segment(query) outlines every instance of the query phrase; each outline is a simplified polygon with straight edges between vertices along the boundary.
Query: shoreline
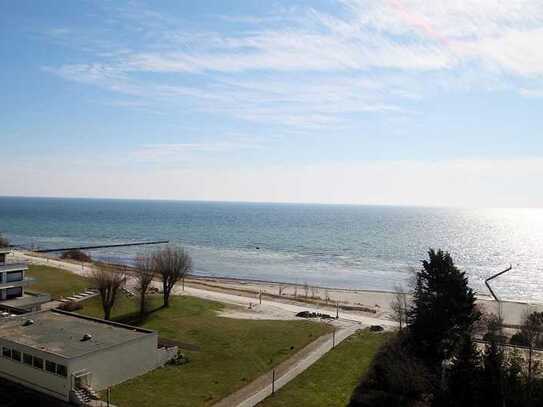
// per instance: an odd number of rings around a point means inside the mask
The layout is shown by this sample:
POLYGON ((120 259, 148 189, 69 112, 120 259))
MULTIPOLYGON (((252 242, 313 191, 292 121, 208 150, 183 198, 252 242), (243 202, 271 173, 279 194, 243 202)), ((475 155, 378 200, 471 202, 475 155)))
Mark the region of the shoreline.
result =
MULTIPOLYGON (((286 303, 321 307, 335 314, 337 306, 342 312, 351 312, 375 318, 388 319, 391 311, 390 304, 396 293, 386 291, 362 289, 333 288, 275 281, 210 275, 194 274, 186 278, 184 282, 186 286, 217 293, 232 294, 247 298, 257 304, 261 292, 264 299, 286 303)), ((523 301, 502 300, 502 309, 504 322, 514 326, 519 324, 526 310, 534 310, 543 311, 543 303, 539 303, 523 301)), ((27 256, 31 258, 40 259, 46 263, 52 262, 51 266, 58 265, 71 266, 69 271, 79 274, 85 274, 85 269, 92 267, 92 263, 84 263, 55 258, 31 252, 14 251, 15 256, 27 256)), ((488 296, 477 295, 477 302, 485 312, 498 314, 498 303, 488 296)), ((128 265, 116 265, 130 269, 128 265)), ((178 286, 183 285, 180 280, 178 286)))

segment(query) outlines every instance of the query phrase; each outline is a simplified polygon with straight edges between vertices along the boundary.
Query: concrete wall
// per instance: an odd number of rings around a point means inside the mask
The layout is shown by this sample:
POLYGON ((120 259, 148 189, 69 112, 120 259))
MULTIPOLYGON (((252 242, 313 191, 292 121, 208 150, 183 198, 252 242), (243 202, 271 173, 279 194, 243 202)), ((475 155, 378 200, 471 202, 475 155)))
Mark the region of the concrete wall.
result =
POLYGON ((123 344, 115 346, 109 349, 92 353, 82 357, 70 360, 68 367, 69 376, 80 371, 89 371, 92 375, 92 381, 91 385, 93 389, 98 391, 140 375, 150 371, 161 365, 161 357, 162 353, 157 348, 158 334, 148 334, 123 344))
MULTIPOLYGON (((16 382, 36 390, 64 400, 68 400, 71 387, 69 376, 65 377, 59 376, 33 367, 20 362, 4 358, 0 355, 0 376, 12 381, 16 382)), ((44 361, 47 360, 60 364, 67 365, 67 362, 63 358, 10 342, 0 338, 0 347, 4 346, 42 358, 44 361)))

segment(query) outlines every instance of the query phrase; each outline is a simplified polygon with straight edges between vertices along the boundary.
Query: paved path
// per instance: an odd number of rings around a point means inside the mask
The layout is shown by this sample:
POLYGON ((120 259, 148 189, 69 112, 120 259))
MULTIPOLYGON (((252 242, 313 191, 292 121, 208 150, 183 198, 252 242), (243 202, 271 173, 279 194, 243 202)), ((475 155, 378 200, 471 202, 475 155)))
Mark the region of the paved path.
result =
MULTIPOLYGON (((185 285, 184 291, 179 283, 175 287, 172 294, 179 295, 188 295, 210 300, 246 307, 254 305, 259 301, 254 298, 242 295, 231 294, 218 291, 201 289, 185 285)), ((335 314, 328 309, 309 304, 284 302, 269 300, 262 300, 262 305, 258 306, 265 311, 267 307, 271 307, 275 313, 279 311, 287 314, 290 316, 302 311, 309 311, 327 314, 335 314)), ((69 271, 76 274, 83 275, 87 274, 93 266, 76 264, 59 260, 30 256, 16 251, 15 259, 26 261, 32 264, 48 265, 69 271)), ((397 327, 397 323, 383 318, 377 318, 361 315, 359 313, 340 311, 338 316, 342 320, 351 321, 367 325, 381 325, 387 329, 393 329, 397 327)), ((129 279, 127 286, 132 286, 133 279, 129 279)), ((155 282, 155 286, 159 286, 158 282, 155 282)))
MULTIPOLYGON (((333 334, 328 334, 321 337, 307 346, 275 368, 275 384, 272 386, 273 376, 273 371, 266 373, 236 392, 228 396, 213 406, 215 407, 252 407, 259 403, 272 394, 272 387, 276 391, 295 378, 312 365, 333 348, 333 334)), ((350 323, 342 328, 338 329, 335 334, 335 344, 338 344, 356 332, 360 328, 359 324, 350 323)))
MULTIPOLYGON (((254 305, 259 301, 254 298, 239 295, 231 294, 185 286, 184 292, 179 286, 175 286, 174 294, 181 295, 189 295, 197 297, 221 302, 249 307, 250 304, 254 305)), ((291 315, 303 311, 309 311, 327 314, 331 314, 330 309, 320 308, 311 304, 295 304, 283 302, 266 300, 262 300, 262 305, 258 305, 265 311, 266 307, 271 307, 276 310, 280 310, 291 315)), ((386 328, 392 329, 397 327, 397 323, 393 321, 385 319, 381 319, 357 314, 350 312, 339 311, 339 320, 350 321, 360 323, 367 326, 372 325, 381 325, 386 328)))

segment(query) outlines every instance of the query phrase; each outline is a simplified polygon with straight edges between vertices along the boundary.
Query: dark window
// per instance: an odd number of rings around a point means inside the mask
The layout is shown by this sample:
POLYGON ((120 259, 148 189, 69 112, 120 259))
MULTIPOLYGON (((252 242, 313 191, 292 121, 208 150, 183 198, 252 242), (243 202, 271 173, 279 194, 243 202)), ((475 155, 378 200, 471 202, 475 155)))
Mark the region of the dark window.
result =
POLYGON ((43 359, 37 357, 33 357, 33 365, 34 367, 39 369, 43 369, 43 365, 44 365, 43 359))
POLYGON ((57 365, 57 374, 64 377, 67 377, 67 370, 66 366, 58 364, 57 365))
POLYGON ((11 358, 11 349, 6 347, 3 347, 2 352, 3 357, 7 358, 11 358))
POLYGON ((45 365, 46 371, 50 372, 51 373, 56 373, 56 363, 46 360, 45 365))
POLYGON ((23 281, 23 272, 21 271, 16 271, 14 272, 8 272, 7 275, 7 282, 23 281))
POLYGON ((22 296, 22 294, 23 292, 21 287, 15 287, 11 288, 8 288, 6 291, 6 299, 11 299, 16 298, 22 296))
POLYGON ((32 365, 33 363, 33 359, 32 355, 31 355, 24 353, 23 356, 23 363, 27 364, 28 365, 32 365))
POLYGON ((17 350, 13 349, 11 355, 12 359, 19 362, 21 361, 21 352, 17 350))

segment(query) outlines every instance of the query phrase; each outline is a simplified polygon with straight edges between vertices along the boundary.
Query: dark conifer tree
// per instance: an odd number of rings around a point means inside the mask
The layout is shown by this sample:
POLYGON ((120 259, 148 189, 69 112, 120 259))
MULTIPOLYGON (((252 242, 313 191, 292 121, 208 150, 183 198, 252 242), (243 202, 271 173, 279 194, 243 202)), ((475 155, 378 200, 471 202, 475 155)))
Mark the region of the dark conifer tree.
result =
POLYGON ((480 315, 475 306, 475 297, 473 291, 468 285, 467 276, 455 266, 449 253, 432 249, 428 252, 429 260, 423 261, 423 268, 417 275, 412 308, 409 313, 409 331, 419 357, 426 361, 431 369, 440 370, 442 362, 451 358, 459 348, 464 337, 471 334, 473 325, 480 315))

